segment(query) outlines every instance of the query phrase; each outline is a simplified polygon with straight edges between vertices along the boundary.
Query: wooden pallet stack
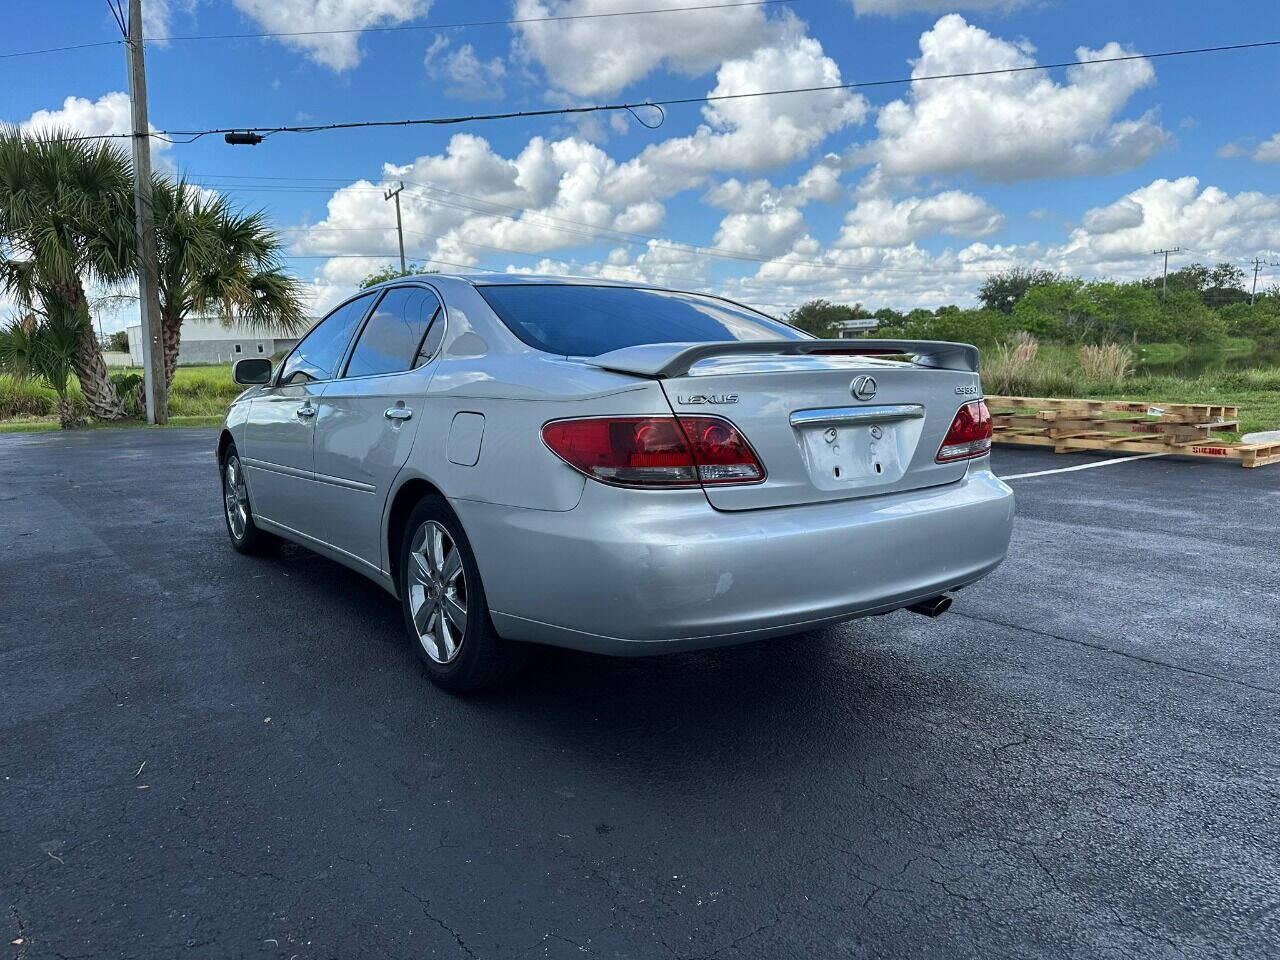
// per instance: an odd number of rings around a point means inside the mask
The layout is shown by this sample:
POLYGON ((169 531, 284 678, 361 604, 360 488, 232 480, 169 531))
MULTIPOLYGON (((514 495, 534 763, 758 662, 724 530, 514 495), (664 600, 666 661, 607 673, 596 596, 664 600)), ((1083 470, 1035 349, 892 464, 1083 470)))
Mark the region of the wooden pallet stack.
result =
POLYGON ((1218 437, 1214 433, 1238 430, 1238 407, 1227 405, 1164 403, 1155 404, 1120 401, 1002 396, 989 396, 985 398, 993 416, 996 443, 1050 446, 1058 453, 1086 450, 1126 453, 1159 453, 1213 459, 1234 459, 1249 468, 1280 463, 1280 443, 1245 444, 1218 437))

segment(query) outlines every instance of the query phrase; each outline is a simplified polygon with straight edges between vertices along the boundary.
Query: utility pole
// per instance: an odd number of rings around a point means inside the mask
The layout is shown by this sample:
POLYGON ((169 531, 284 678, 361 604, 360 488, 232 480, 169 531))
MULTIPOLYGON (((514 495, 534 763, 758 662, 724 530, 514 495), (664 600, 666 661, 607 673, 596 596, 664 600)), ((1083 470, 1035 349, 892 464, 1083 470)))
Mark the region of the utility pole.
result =
POLYGON ((1251 306, 1255 306, 1257 282, 1260 271, 1263 266, 1275 266, 1280 265, 1272 262, 1263 261, 1256 256, 1252 262, 1253 270, 1253 280, 1250 301, 1251 306))
POLYGON ((1162 289, 1162 299, 1167 299, 1167 288, 1168 258, 1170 253, 1176 253, 1180 252, 1180 247, 1174 247, 1176 248, 1158 250, 1152 251, 1153 255, 1163 255, 1164 259, 1162 289))
POLYGON ((132 116, 132 135, 135 189, 135 210, 139 292, 146 411, 149 424, 165 424, 168 418, 163 345, 157 279, 157 251, 151 196, 152 183, 141 0, 129 0, 126 47, 128 59, 132 116))
POLYGON ((398 237, 399 241, 399 252, 401 273, 407 273, 405 255, 399 194, 405 189, 402 180, 396 189, 387 189, 384 194, 384 200, 390 200, 394 198, 395 204, 398 237))

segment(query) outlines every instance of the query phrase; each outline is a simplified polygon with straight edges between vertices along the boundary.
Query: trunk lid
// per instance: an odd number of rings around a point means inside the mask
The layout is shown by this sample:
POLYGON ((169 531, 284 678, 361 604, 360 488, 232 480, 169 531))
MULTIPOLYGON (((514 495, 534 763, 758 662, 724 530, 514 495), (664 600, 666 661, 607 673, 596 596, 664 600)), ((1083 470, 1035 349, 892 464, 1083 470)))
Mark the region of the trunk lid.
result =
POLYGON ((860 498, 956 482, 967 473, 967 461, 938 464, 934 459, 959 407, 982 396, 975 370, 932 367, 866 356, 823 355, 817 352, 793 356, 726 355, 698 359, 676 375, 659 379, 675 414, 719 415, 731 421, 753 447, 765 469, 766 479, 754 485, 704 486, 708 500, 719 510, 741 510, 860 498))

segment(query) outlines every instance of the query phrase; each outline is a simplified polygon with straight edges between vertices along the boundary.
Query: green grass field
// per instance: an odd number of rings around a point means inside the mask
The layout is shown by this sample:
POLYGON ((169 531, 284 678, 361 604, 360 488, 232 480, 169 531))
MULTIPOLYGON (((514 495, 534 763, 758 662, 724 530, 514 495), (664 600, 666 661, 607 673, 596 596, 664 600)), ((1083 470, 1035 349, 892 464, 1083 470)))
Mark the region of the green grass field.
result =
MULTIPOLYGON (((998 384, 989 379, 985 381, 988 392, 1036 396, 1081 396, 1149 402, 1234 404, 1241 408, 1241 433, 1280 428, 1280 367, 1218 372, 1193 378, 1173 375, 1137 374, 1125 381, 1121 390, 1088 383, 1071 364, 1067 349, 1048 344, 1041 346, 1041 361, 1015 379, 998 384)), ((178 368, 170 400, 171 426, 210 426, 219 424, 230 403, 243 389, 232 381, 229 366, 215 365, 178 368)), ((0 432, 58 430, 55 393, 43 385, 0 375, 0 432)), ((137 426, 137 420, 118 424, 91 424, 96 427, 137 426)))
MULTIPOLYGON (((178 367, 170 397, 170 423, 175 426, 200 426, 215 425, 221 421, 230 403, 244 388, 231 381, 230 365, 178 367)), ((27 432, 59 428, 56 413, 57 394, 41 383, 32 381, 17 381, 11 376, 0 374, 0 432, 27 432)), ((108 424, 88 424, 93 427, 138 426, 137 420, 108 424)), ((80 401, 79 385, 73 382, 71 392, 73 400, 80 401)), ((111 372, 143 374, 141 370, 130 368, 111 372)))

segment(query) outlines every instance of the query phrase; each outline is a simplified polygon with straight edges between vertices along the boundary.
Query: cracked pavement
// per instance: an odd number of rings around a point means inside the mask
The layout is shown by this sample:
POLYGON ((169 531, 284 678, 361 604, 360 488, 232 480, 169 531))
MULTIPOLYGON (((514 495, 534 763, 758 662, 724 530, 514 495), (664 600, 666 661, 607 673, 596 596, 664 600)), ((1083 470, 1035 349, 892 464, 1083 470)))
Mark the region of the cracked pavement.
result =
MULTIPOLYGON (((0 957, 190 958, 519 957, 793 958, 878 957, 1274 957, 1280 940, 1280 559, 1273 530, 1280 507, 1280 469, 1152 460, 1015 481, 1019 516, 1010 560, 935 622, 904 612, 751 646, 633 661, 547 650, 512 689, 464 701, 430 687, 406 643, 396 602, 356 574, 294 546, 272 559, 241 558, 225 543, 212 450, 214 431, 179 430, 0 436, 0 678, 0 893, 4 928, 0 957)), ((1017 474, 1091 459, 998 448, 996 473, 1017 474)))

